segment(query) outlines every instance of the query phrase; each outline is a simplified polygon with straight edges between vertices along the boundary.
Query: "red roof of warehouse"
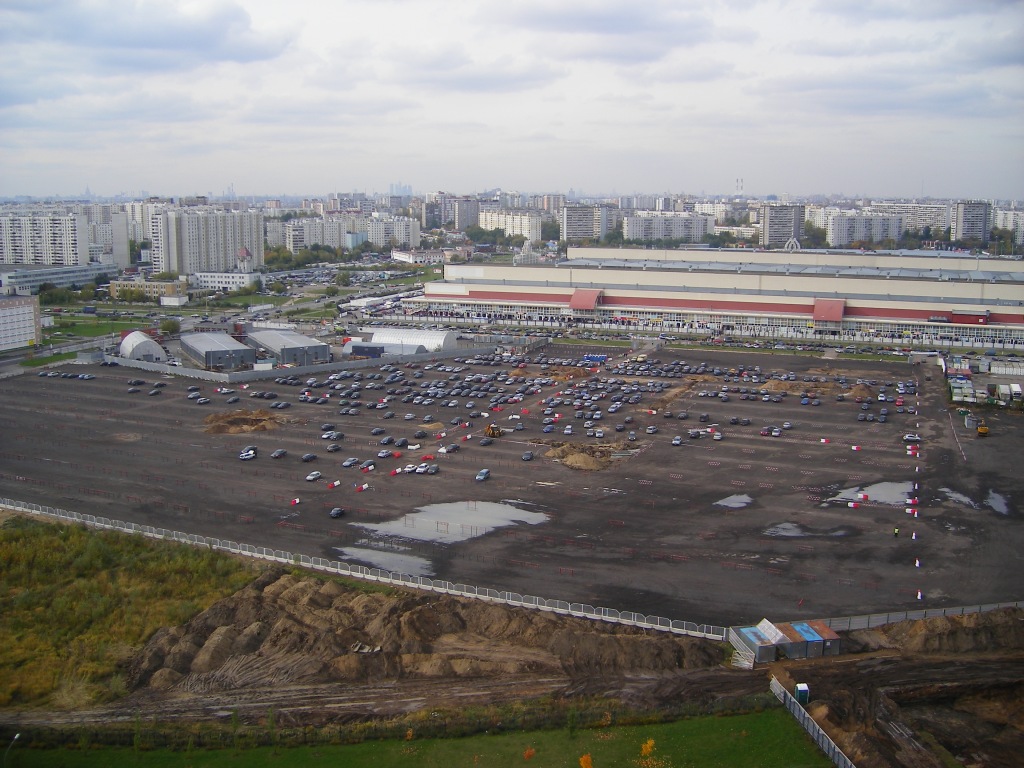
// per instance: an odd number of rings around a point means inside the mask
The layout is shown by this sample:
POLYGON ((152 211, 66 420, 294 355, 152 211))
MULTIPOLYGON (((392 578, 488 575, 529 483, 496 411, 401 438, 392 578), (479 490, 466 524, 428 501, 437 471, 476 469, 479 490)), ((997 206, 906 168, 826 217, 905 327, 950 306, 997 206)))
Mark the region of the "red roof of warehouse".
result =
POLYGON ((841 322, 843 318, 845 309, 845 299, 816 299, 814 305, 813 319, 816 321, 841 322))
POLYGON ((569 308, 577 310, 594 310, 602 293, 602 289, 575 289, 569 303, 569 308))

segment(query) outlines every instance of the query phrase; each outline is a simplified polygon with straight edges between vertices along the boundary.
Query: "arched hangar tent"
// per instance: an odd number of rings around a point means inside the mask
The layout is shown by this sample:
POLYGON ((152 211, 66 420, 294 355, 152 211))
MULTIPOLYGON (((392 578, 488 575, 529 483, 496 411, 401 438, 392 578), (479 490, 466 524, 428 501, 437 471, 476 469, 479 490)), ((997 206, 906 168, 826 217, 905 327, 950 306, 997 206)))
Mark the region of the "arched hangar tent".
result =
POLYGON ((408 353, 412 353, 417 347, 423 347, 426 351, 431 352, 454 349, 458 346, 457 341, 458 333, 449 331, 425 330, 410 328, 396 328, 392 327, 384 328, 369 327, 361 329, 361 332, 371 335, 368 341, 376 345, 400 346, 408 348, 408 353))
POLYGON ((121 342, 119 350, 121 357, 129 359, 150 362, 163 362, 167 361, 167 355, 162 346, 148 335, 140 331, 135 331, 125 336, 121 342))

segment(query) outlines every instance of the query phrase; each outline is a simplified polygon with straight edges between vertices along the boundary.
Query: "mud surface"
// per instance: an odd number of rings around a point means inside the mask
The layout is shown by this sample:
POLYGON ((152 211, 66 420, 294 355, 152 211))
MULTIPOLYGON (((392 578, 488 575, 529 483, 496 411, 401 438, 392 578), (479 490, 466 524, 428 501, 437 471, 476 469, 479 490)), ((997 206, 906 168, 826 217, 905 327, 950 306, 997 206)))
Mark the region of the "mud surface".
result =
POLYGON ((14 727, 115 725, 144 717, 166 725, 221 720, 236 713, 243 722, 258 723, 272 707, 280 725, 307 727, 390 718, 416 712, 523 701, 543 697, 597 697, 633 711, 649 712, 687 705, 705 710, 765 692, 773 674, 791 691, 796 681, 810 685, 809 713, 859 767, 941 768, 943 756, 969 766, 1018 766, 1024 743, 1024 610, 1010 610, 897 624, 844 634, 843 643, 850 653, 831 658, 780 662, 744 672, 727 666, 728 648, 708 641, 462 599, 396 590, 365 592, 341 583, 271 571, 181 626, 161 630, 132 659, 126 671, 131 694, 114 704, 78 711, 3 711, 0 722, 14 727))

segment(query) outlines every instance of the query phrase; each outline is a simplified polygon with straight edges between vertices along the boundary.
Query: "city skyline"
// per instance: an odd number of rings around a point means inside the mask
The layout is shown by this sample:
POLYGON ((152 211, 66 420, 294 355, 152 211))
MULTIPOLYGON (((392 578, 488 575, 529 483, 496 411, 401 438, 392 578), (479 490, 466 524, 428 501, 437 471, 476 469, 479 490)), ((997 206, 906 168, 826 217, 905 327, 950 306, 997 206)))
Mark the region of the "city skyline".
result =
POLYGON ((624 10, 611 2, 568 2, 555 7, 530 0, 510 4, 349 0, 329 4, 300 0, 284 5, 263 0, 178 2, 24 0, 0 8, 5 75, 0 94, 0 196, 114 196, 144 189, 155 195, 220 194, 231 187, 240 195, 302 195, 304 190, 381 192, 390 179, 420 190, 448 189, 467 194, 497 187, 529 192, 581 190, 586 194, 844 195, 883 198, 1024 199, 1024 5, 1010 0, 907 2, 653 2, 624 10))

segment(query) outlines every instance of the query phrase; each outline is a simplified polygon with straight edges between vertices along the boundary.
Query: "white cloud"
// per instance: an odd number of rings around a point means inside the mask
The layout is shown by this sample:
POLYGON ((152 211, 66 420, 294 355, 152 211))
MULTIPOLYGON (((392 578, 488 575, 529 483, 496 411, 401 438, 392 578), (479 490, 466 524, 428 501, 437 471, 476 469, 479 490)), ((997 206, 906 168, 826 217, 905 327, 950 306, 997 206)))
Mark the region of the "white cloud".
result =
POLYGON ((0 195, 145 188, 166 193, 234 187, 251 193, 383 188, 399 178, 421 189, 472 190, 498 186, 536 191, 730 191, 737 176, 751 193, 855 190, 883 194, 915 194, 927 172, 931 194, 1024 198, 1024 57, 1024 3, 991 0, 735 1, 652 0, 631 6, 609 0, 476 0, 290 0, 7 0, 0 8, 0 195), (978 163, 951 161, 959 149, 978 163))

